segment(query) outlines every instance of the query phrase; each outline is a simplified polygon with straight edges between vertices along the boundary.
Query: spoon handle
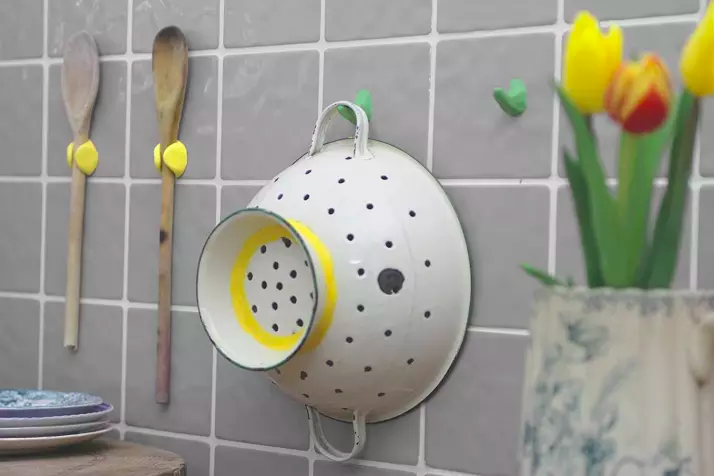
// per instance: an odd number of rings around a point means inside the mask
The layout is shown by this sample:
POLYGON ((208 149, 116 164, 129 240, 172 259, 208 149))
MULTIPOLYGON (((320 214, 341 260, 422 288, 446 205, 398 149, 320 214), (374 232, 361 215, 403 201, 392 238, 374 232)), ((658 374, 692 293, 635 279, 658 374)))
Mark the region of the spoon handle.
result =
MULTIPOLYGON (((172 276, 173 220, 175 175, 166 165, 162 164, 161 216, 160 227, 158 301, 157 361, 157 375, 155 399, 157 403, 168 403, 170 388, 171 331, 171 298, 172 276)), ((164 144, 161 145, 163 154, 164 144)))
MULTIPOLYGON (((78 330, 80 295, 83 234, 85 202, 85 188, 86 176, 73 160, 70 199, 70 204, 68 230, 68 245, 66 271, 65 316, 64 339, 64 346, 73 350, 78 348, 78 330)), ((77 137, 74 142, 75 148, 87 140, 86 136, 82 138, 77 137)))

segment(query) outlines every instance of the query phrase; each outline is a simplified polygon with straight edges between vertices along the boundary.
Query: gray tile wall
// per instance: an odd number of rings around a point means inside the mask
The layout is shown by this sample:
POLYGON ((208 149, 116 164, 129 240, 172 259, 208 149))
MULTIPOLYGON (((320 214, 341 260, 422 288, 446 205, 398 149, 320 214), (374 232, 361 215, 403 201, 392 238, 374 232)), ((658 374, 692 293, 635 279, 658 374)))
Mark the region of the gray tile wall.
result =
MULTIPOLYGON (((556 146, 570 140, 548 82, 561 69, 562 40, 577 9, 589 8, 606 20, 623 20, 628 50, 650 48, 662 52, 675 72, 679 47, 703 11, 703 0, 392 0, 388 1, 306 0, 3 0, 0 7, 0 386, 76 389, 97 393, 115 405, 116 436, 177 451, 188 461, 189 476, 385 476, 470 474, 483 476, 516 475, 519 407, 529 301, 535 285, 516 268, 523 261, 583 279, 574 218, 556 146), (446 187, 466 229, 473 263, 475 304, 465 348, 449 377, 427 404, 394 421, 370 426, 368 448, 360 460, 348 465, 327 462, 311 448, 304 411, 260 375, 237 369, 215 353, 199 324, 195 307, 194 276, 200 246, 219 218, 246 204, 259 187, 306 150, 317 113, 330 101, 352 98, 358 88, 370 88, 374 99, 373 136, 401 147, 430 168, 446 187), (189 166, 176 191, 172 405, 164 409, 153 403, 159 177, 151 161, 157 139, 149 52, 154 34, 169 22, 181 26, 191 45, 190 81, 180 136, 190 150, 189 166), (71 356, 61 345, 69 183, 64 150, 71 138, 61 101, 59 74, 64 42, 82 27, 94 35, 102 54, 101 87, 91 134, 101 156, 96 174, 88 180, 80 353, 71 356), (506 117, 491 98, 493 87, 506 86, 511 77, 522 77, 529 89, 529 110, 519 120, 506 117)), ((676 286, 693 288, 714 286, 714 268, 697 265, 714 259, 714 138, 703 136, 676 286)), ((328 422, 326 432, 339 448, 349 445, 350 429, 342 423, 328 422)), ((605 120, 597 122, 607 151, 614 152, 613 130, 605 120)), ((331 132, 333 139, 351 132, 345 121, 331 132)), ((712 107, 706 105, 703 128, 712 124, 712 107)))

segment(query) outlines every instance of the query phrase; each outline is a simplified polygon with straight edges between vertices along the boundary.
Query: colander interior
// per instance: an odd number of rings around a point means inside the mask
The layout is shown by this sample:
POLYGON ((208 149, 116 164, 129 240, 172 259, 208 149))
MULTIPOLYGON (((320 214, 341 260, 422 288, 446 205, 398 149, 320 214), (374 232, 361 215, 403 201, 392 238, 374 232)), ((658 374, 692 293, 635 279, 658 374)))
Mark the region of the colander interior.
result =
POLYGON ((316 312, 317 292, 315 270, 307 247, 300 236, 289 222, 273 213, 258 209, 246 209, 235 214, 218 225, 207 241, 199 265, 197 292, 200 313, 208 334, 220 352, 237 365, 254 370, 264 370, 279 366, 299 350, 309 333, 316 312))

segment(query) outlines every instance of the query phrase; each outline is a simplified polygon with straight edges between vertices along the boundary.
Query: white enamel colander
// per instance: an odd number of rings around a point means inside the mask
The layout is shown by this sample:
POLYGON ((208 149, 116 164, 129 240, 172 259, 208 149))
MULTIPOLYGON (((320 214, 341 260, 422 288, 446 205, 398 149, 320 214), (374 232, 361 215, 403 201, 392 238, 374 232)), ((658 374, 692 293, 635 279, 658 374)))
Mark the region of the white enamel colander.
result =
POLYGON ((197 296, 200 317, 212 342, 225 358, 242 368, 265 372, 282 390, 307 406, 311 433, 319 451, 332 460, 343 461, 354 457, 366 446, 365 424, 394 418, 414 408, 438 386, 457 355, 467 327, 471 294, 471 278, 467 247, 457 215, 439 183, 421 164, 399 149, 377 140, 368 140, 368 121, 363 110, 350 102, 338 102, 326 107, 317 122, 309 152, 263 187, 246 208, 233 213, 218 224, 207 239, 198 265, 197 296), (320 427, 319 413, 340 420, 353 422, 355 437, 352 452, 341 452, 328 443, 320 427), (352 108, 358 121, 354 138, 324 144, 325 132, 339 105, 352 108))

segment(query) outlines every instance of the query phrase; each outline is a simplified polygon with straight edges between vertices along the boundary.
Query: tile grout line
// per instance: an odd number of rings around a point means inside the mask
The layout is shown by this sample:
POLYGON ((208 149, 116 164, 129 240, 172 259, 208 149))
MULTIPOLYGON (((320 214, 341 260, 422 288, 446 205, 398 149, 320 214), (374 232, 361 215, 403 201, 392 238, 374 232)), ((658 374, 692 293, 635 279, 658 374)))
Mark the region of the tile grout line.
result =
MULTIPOLYGON (((554 275, 556 271, 557 259, 557 227, 558 205, 558 192, 561 186, 568 182, 559 176, 559 161, 560 103, 553 91, 552 98, 553 104, 552 127, 552 150, 551 175, 549 179, 549 206, 547 271, 554 275)), ((567 26, 564 16, 564 0, 557 0, 557 16, 556 23, 559 27, 555 34, 554 42, 554 78, 560 81, 563 64, 563 39, 567 26)))
MULTIPOLYGON (((692 173, 690 180, 693 179, 690 186, 691 200, 691 226, 690 249, 689 289, 693 291, 698 289, 699 251, 700 204, 701 200, 701 165, 702 145, 701 141, 702 131, 702 122, 703 112, 700 108, 700 122, 696 136, 695 153, 693 160, 692 173)), ((708 6, 708 0, 700 0, 698 16, 703 16, 708 6)))
POLYGON ((430 468, 429 471, 430 474, 436 476, 479 476, 474 473, 467 473, 455 471, 439 469, 434 468, 430 468))
POLYGON ((698 288, 698 269, 699 229, 700 197, 701 187, 696 186, 691 188, 691 216, 692 216, 690 244, 690 251, 689 256, 690 260, 689 279, 689 289, 695 292, 698 288))
POLYGON ((420 404, 419 411, 419 438, 418 445, 417 470, 417 476, 425 476, 427 472, 426 457, 426 409, 427 403, 425 401, 420 404))
MULTIPOLYGON (((544 33, 562 32, 567 28, 568 22, 545 25, 512 27, 489 30, 483 30, 464 32, 445 32, 438 35, 441 40, 455 40, 515 36, 544 33)), ((324 43, 332 49, 372 46, 395 45, 428 42, 431 34, 395 37, 333 41, 324 43)), ((700 17, 700 13, 689 13, 614 20, 610 21, 602 21, 600 25, 607 26, 616 23, 623 27, 676 24, 698 21, 700 17)), ((223 55, 228 56, 312 50, 321 48, 320 42, 306 42, 286 45, 273 45, 223 48, 223 55)), ((119 61, 129 59, 151 59, 151 53, 137 53, 129 52, 125 54, 109 54, 101 56, 100 61, 119 61)), ((0 67, 7 67, 31 64, 42 64, 45 59, 35 58, 0 60, 0 67)), ((189 57, 195 57, 216 56, 216 49, 189 51, 189 57)), ((61 58, 57 57, 45 58, 49 64, 61 64, 61 58)))
MULTIPOLYGON (((524 328, 514 328, 486 326, 468 326, 467 332, 474 332, 507 335, 516 335, 525 336, 529 335, 529 331, 524 328)), ((122 307, 124 304, 123 300, 119 300, 95 298, 81 298, 80 302, 84 305, 107 306, 122 307)), ((0 291, 0 298, 40 300, 39 293, 14 292, 0 291)), ((129 310, 135 309, 140 310, 157 310, 157 304, 127 301, 126 305, 129 310)), ((197 306, 177 305, 172 305, 171 312, 181 312, 198 313, 197 306)), ((64 296, 46 296, 46 302, 59 303, 64 303, 64 296)))
POLYGON ((527 329, 523 328, 506 328, 496 327, 474 326, 470 326, 467 328, 467 332, 471 332, 489 334, 505 335, 516 336, 529 336, 531 332, 527 329))
MULTIPOLYGON (((321 115, 324 104, 324 86, 325 64, 325 56, 327 47, 326 36, 326 12, 327 4, 326 0, 320 0, 320 20, 319 31, 318 50, 319 54, 318 61, 317 119, 321 115)), ((311 433, 308 437, 308 447, 305 454, 308 460, 308 476, 314 476, 314 469, 317 456, 316 443, 311 433)))
POLYGON ((44 338, 46 297, 45 290, 45 279, 47 232, 47 198, 48 188, 46 183, 48 163, 48 135, 49 113, 49 64, 48 47, 49 33, 48 29, 49 13, 49 0, 43 0, 43 42, 42 65, 42 109, 41 164, 40 180, 41 192, 41 216, 40 249, 39 317, 38 356, 37 385, 38 389, 42 389, 44 385, 44 338))
MULTIPOLYGON (((693 291, 698 288, 698 275, 699 265, 698 261, 699 249, 700 202, 701 183, 698 181, 691 183, 689 188, 691 205, 690 206, 691 219, 690 230, 691 234, 690 239, 689 262, 689 289, 693 291)), ((696 136, 696 140, 692 168, 691 178, 697 179, 701 177, 700 169, 701 165, 701 155, 702 151, 701 138, 702 124, 700 122, 696 136)), ((703 114, 700 111, 700 119, 703 114)))
POLYGON ((318 90, 317 94, 318 98, 317 110, 317 118, 321 114, 324 106, 324 87, 325 55, 326 48, 327 43, 325 38, 326 30, 326 0, 320 0, 320 36, 316 45, 319 54, 318 75, 318 90))
MULTIPOLYGON (((42 178, 35 176, 4 176, 0 175, 0 183, 33 183, 40 182, 42 178)), ((269 180, 255 180, 238 179, 234 180, 221 180, 226 184, 251 186, 260 185, 264 185, 269 180)), ((123 176, 108 177, 92 177, 92 182, 99 184, 125 184, 123 176)), ((186 178, 182 178, 181 183, 197 185, 205 185, 214 186, 216 183, 216 179, 186 178)), ((131 178, 132 184, 142 184, 161 185, 161 178, 131 178)), ((67 183, 71 182, 71 177, 65 176, 48 176, 45 181, 48 183, 67 183)))
MULTIPOLYGON (((124 439, 126 424, 127 376, 128 344, 128 320, 129 306, 128 293, 130 218, 131 196, 131 128, 133 61, 130 57, 126 63, 126 82, 125 133, 124 175, 121 179, 124 186, 125 197, 124 226, 123 271, 122 296, 121 304, 122 314, 121 384, 120 421, 120 437, 124 439)), ((130 54, 133 48, 133 0, 129 0, 127 4, 127 27, 126 50, 130 54)))
MULTIPOLYGON (((471 178, 457 179, 449 178, 437 179, 441 185, 451 187, 503 187, 526 186, 559 186, 567 185, 567 178, 558 177, 534 178, 509 178, 505 177, 483 178, 471 178)), ((199 179, 185 178, 180 181, 185 185, 201 185, 206 186, 227 185, 256 187, 261 187, 270 181, 266 179, 247 180, 243 179, 199 179)), ((71 179, 65 176, 50 176, 46 177, 30 176, 0 176, 0 183, 44 183, 48 184, 59 183, 70 183, 71 179)), ((92 183, 99 184, 126 184, 124 177, 92 177, 92 183)), ((714 176, 691 176, 690 183, 694 185, 709 186, 714 186, 714 176)), ((131 178, 130 183, 134 185, 160 185, 162 179, 156 178, 131 178)), ((654 185, 662 186, 667 184, 667 177, 656 177, 654 185)), ((607 185, 617 185, 617 178, 607 178, 607 185)))
MULTIPOLYGON (((433 174, 434 146, 435 99, 436 87, 436 75, 437 47, 439 39, 438 26, 438 0, 432 0, 431 5, 431 17, 430 30, 428 35, 430 48, 429 53, 430 57, 428 118, 427 139, 427 147, 426 168, 433 174)), ((419 422, 417 464, 417 476, 423 476, 427 473, 426 458, 426 402, 421 402, 419 409, 419 422)))
MULTIPOLYGON (((217 445, 240 449, 246 449, 266 453, 310 458, 311 449, 305 450, 238 441, 224 439, 192 434, 134 426, 128 425, 125 430, 140 433, 145 435, 203 443, 209 443, 213 442, 217 445)), ((350 461, 350 464, 361 467, 400 471, 414 474, 417 466, 409 464, 369 460, 357 458, 350 461)), ((426 467, 425 469, 428 473, 443 476, 479 476, 475 473, 469 473, 426 467)), ((320 455, 315 455, 314 461, 331 461, 320 455)))
MULTIPOLYGON (((216 154, 215 158, 216 168, 214 181, 216 190, 216 200, 215 221, 216 225, 220 222, 222 210, 222 201, 223 183, 221 177, 222 160, 223 100, 224 67, 225 57, 225 45, 224 41, 225 31, 225 0, 219 0, 218 23, 218 43, 216 103, 216 154)), ((211 367, 211 400, 209 442, 209 476, 215 476, 215 456, 217 444, 216 431, 217 378, 218 353, 215 346, 211 345, 212 352, 211 367)))
POLYGON ((437 16, 438 14, 438 0, 432 0, 431 30, 428 36, 429 40, 430 50, 429 97, 428 114, 427 145, 427 149, 426 166, 429 171, 433 173, 434 135, 434 124, 436 77, 437 46, 439 39, 439 35, 437 30, 438 22, 437 16))

